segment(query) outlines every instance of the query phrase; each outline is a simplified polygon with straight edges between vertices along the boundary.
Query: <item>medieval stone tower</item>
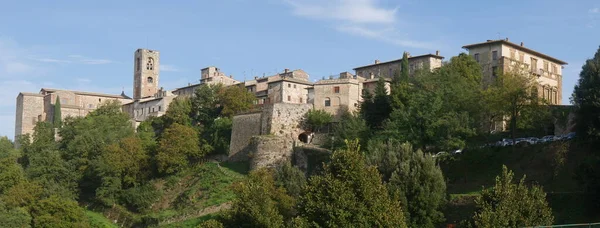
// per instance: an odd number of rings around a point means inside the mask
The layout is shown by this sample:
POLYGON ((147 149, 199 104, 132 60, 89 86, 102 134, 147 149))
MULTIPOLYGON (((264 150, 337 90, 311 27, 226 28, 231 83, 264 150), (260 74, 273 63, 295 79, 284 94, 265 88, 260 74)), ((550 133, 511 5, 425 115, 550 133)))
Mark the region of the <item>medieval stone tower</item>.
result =
POLYGON ((133 99, 138 100, 146 97, 153 96, 157 93, 159 86, 159 52, 157 51, 145 49, 137 49, 134 55, 134 78, 133 99))

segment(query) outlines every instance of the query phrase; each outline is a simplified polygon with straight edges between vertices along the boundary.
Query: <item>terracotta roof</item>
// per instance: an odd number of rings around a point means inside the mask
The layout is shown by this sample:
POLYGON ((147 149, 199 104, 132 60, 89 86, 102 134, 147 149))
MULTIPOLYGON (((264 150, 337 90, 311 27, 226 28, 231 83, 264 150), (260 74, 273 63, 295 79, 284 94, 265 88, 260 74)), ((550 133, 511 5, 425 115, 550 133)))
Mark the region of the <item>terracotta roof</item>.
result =
POLYGON ((90 92, 78 91, 69 90, 59 89, 46 88, 42 88, 39 92, 44 91, 52 93, 54 92, 63 91, 72 92, 76 94, 83 95, 98 96, 103 97, 118 98, 123 99, 127 99, 127 98, 120 95, 107 94, 101 93, 90 92))
MULTIPOLYGON (((396 62, 400 62, 402 59, 402 58, 398 59, 385 62, 381 62, 379 63, 373 64, 357 67, 352 70, 355 70, 370 67, 378 65, 392 63, 396 62)), ((427 57, 429 57, 443 59, 445 58, 442 56, 437 55, 433 54, 423 54, 425 55, 413 56, 409 57, 408 60, 420 58, 427 57)))
POLYGON ((540 56, 549 60, 553 61, 562 65, 567 65, 568 63, 563 61, 547 55, 528 48, 511 42, 506 40, 490 40, 490 41, 472 44, 466 45, 461 48, 467 49, 479 46, 492 44, 499 43, 507 45, 519 50, 531 53, 535 55, 540 56))

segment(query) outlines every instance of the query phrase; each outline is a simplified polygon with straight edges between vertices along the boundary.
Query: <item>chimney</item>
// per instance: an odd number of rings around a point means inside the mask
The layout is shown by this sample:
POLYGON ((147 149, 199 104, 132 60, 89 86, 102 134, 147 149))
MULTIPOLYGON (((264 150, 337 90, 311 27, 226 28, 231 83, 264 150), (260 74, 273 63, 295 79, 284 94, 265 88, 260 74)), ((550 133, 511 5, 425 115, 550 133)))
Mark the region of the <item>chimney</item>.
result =
POLYGON ((352 74, 351 74, 348 72, 344 72, 340 73, 340 74, 339 78, 342 79, 352 78, 352 74))
POLYGON ((285 70, 284 68, 284 73, 288 73, 289 71, 290 70, 286 68, 285 70))
POLYGON ((230 75, 229 78, 232 78, 234 76, 230 75))
POLYGON ((255 76, 254 79, 257 80, 258 78, 258 76, 255 76))
POLYGON ((411 56, 410 52, 406 52, 408 58, 412 57, 411 56))
POLYGON ((488 38, 487 42, 491 42, 493 40, 489 40, 488 38))
POLYGON ((380 60, 376 59, 375 62, 375 64, 379 64, 380 62, 380 60))
POLYGON ((439 56, 440 55, 440 51, 438 50, 436 50, 436 56, 439 56))
POLYGON ((188 86, 190 86, 192 84, 188 82, 188 86))
POLYGON ((523 47, 524 46, 524 42, 521 42, 520 45, 521 46, 523 47))
POLYGON ((508 43, 509 39, 508 36, 507 38, 506 36, 505 41, 507 41, 508 43))

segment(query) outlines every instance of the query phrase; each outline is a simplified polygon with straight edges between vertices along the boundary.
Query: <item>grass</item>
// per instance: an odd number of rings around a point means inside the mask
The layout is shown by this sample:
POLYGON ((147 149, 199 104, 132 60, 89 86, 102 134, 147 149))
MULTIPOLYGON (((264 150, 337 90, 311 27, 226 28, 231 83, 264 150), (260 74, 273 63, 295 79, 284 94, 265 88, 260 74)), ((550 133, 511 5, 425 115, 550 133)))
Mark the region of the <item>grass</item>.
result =
POLYGON ((203 222, 210 219, 215 219, 218 217, 214 214, 211 214, 207 215, 179 222, 168 224, 169 225, 159 226, 162 228, 193 228, 197 227, 203 222))
POLYGON ((448 208, 444 211, 448 222, 455 222, 468 219, 472 216, 475 210, 475 204, 474 199, 479 195, 483 188, 491 188, 495 183, 495 177, 500 174, 502 165, 506 166, 515 173, 515 182, 519 180, 525 175, 527 184, 541 185, 547 194, 547 198, 555 217, 555 224, 579 223, 600 221, 600 216, 588 212, 585 197, 575 179, 574 173, 580 163, 586 159, 587 147, 567 142, 557 142, 549 144, 544 144, 525 147, 514 147, 498 148, 464 151, 462 155, 441 158, 440 165, 447 180, 447 190, 450 195, 448 208), (566 150, 565 154, 560 153, 561 148, 566 150))
POLYGON ((86 210, 85 213, 89 220, 90 224, 91 227, 96 228, 115 228, 119 227, 114 224, 108 219, 101 214, 99 213, 88 210, 86 210))

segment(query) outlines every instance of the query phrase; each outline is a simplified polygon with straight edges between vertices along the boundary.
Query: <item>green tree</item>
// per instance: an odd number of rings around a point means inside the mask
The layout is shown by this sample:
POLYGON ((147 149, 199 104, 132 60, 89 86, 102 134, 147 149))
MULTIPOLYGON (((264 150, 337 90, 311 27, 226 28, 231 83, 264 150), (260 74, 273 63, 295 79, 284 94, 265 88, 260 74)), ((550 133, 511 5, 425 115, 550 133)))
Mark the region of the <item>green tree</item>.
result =
POLYGON ((0 228, 17 228, 15 227, 24 228, 28 228, 32 226, 30 224, 32 219, 30 215, 26 209, 17 207, 18 208, 8 208, 4 203, 0 201, 0 221, 2 221, 0 224, 0 228))
POLYGON ((89 227, 89 224, 83 208, 79 207, 76 201, 63 199, 52 195, 51 197, 38 201, 32 209, 31 214, 33 218, 33 225, 36 227, 89 227))
POLYGON ((518 184, 513 183, 513 179, 514 175, 512 171, 508 170, 506 166, 503 166, 501 175, 496 177, 496 185, 491 189, 484 189, 480 197, 476 200, 477 210, 473 218, 474 222, 477 227, 521 227, 544 226, 552 225, 554 219, 550 208, 546 200, 546 195, 540 186, 527 187, 524 182, 525 176, 520 180, 518 184))
POLYGON ((333 116, 329 113, 323 110, 318 110, 312 109, 307 112, 306 117, 306 123, 311 130, 312 131, 319 132, 321 129, 323 127, 330 123, 333 119, 333 116))
POLYGON ((204 134, 203 138, 207 139, 208 143, 214 148, 214 154, 229 154, 229 146, 231 138, 232 128, 232 119, 225 117, 220 117, 216 119, 215 118, 212 124, 208 125, 204 134))
POLYGON ((330 144, 333 149, 337 149, 341 148, 345 146, 345 140, 351 140, 358 139, 364 146, 368 141, 371 134, 370 130, 365 120, 358 115, 354 115, 346 110, 341 114, 339 122, 334 125, 330 144))
POLYGON ((192 163, 196 162, 210 151, 206 143, 201 143, 198 132, 194 128, 176 123, 175 123, 168 128, 167 128, 159 142, 158 151, 156 159, 158 167, 158 171, 162 173, 170 174, 178 172, 187 167, 192 163))
POLYGON ((210 125, 221 113, 222 107, 220 104, 219 94, 223 87, 221 84, 213 85, 203 84, 197 88, 191 101, 192 105, 192 116, 195 124, 200 125, 210 125))
POLYGON ((333 153, 330 164, 324 165, 324 172, 322 176, 312 176, 309 181, 304 194, 301 198, 299 207, 300 215, 305 218, 308 222, 320 227, 406 227, 403 213, 399 201, 388 194, 388 190, 381 182, 381 177, 375 166, 368 166, 360 152, 360 147, 357 140, 349 143, 346 150, 340 150, 333 153))
POLYGON ((1 201, 5 203, 8 208, 22 207, 27 208, 32 207, 34 203, 38 201, 42 195, 43 189, 39 184, 32 182, 26 181, 22 181, 8 189, 4 194, 0 196, 1 201))
POLYGON ((76 199, 78 191, 77 188, 77 177, 74 171, 70 168, 69 164, 62 159, 59 150, 50 148, 46 148, 39 151, 31 152, 29 154, 29 164, 25 171, 30 181, 34 181, 42 186, 44 195, 57 195, 63 198, 76 199))
POLYGON ((5 192, 15 185, 26 180, 22 166, 17 163, 17 157, 7 152, 2 151, 0 154, 0 194, 5 192))
POLYGON ((575 87, 572 97, 572 102, 576 108, 576 124, 577 134, 584 138, 589 138, 597 141, 600 137, 600 117, 597 115, 600 111, 600 81, 598 80, 600 77, 600 47, 592 58, 587 60, 582 67, 579 78, 578 83, 575 87))
POLYGON ((210 219, 201 223, 198 227, 199 228, 224 228, 223 224, 220 222, 214 219, 210 219))
POLYGON ((56 128, 60 128, 62 125, 61 105, 60 101, 59 96, 57 96, 56 99, 54 106, 53 125, 56 128))
POLYGON ((401 62, 401 66, 400 81, 408 81, 409 77, 409 69, 408 54, 407 52, 403 52, 403 56, 401 62))
POLYGON ((446 199, 446 184, 440 167, 436 165, 435 158, 425 154, 419 150, 414 151, 411 145, 407 143, 402 144, 393 140, 386 142, 370 142, 367 157, 370 164, 377 166, 383 178, 384 182, 388 183, 391 194, 399 194, 401 204, 410 227, 434 227, 444 219, 441 209, 445 205, 446 199))
POLYGON ((226 216, 226 225, 229 227, 284 227, 286 220, 291 220, 294 212, 293 207, 295 204, 294 198, 286 194, 285 188, 275 186, 275 181, 272 172, 266 169, 259 169, 250 173, 247 179, 234 185, 234 190, 237 196, 234 200, 230 211, 226 216))
POLYGON ((176 123, 182 125, 192 126, 192 120, 191 115, 192 111, 191 100, 187 98, 175 98, 169 105, 168 109, 164 116, 161 117, 164 119, 164 124, 163 128, 165 129, 176 123))
POLYGON ((387 87, 388 83, 384 77, 380 77, 376 85, 373 97, 367 90, 363 96, 363 102, 361 105, 360 111, 361 115, 366 121, 368 126, 372 129, 380 129, 384 120, 388 118, 392 110, 390 98, 388 95, 388 91, 387 87))
POLYGON ((306 185, 307 181, 306 177, 302 171, 296 167, 292 166, 291 162, 285 162, 276 168, 275 173, 275 178, 277 187, 282 187, 286 190, 288 194, 297 199, 301 194, 303 189, 306 185))
POLYGON ((250 110, 254 107, 254 103, 257 97, 252 93, 248 91, 245 87, 239 86, 228 86, 221 90, 218 95, 220 103, 222 109, 220 115, 224 117, 231 117, 236 114, 244 112, 250 110))

